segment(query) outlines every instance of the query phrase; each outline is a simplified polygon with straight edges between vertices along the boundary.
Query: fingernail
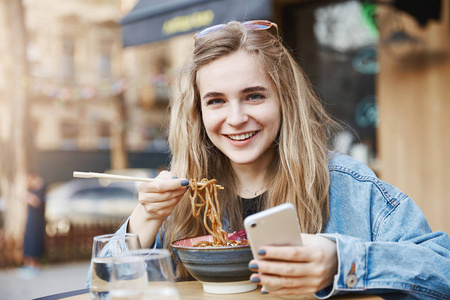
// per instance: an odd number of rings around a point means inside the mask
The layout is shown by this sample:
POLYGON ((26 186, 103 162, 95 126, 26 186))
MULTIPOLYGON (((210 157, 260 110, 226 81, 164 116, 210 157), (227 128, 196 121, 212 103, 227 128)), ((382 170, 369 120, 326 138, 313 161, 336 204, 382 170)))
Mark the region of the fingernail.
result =
POLYGON ((255 283, 259 283, 262 281, 258 278, 256 277, 252 277, 254 278, 251 278, 251 282, 255 283))
POLYGON ((258 255, 266 255, 266 251, 263 249, 259 249, 257 252, 258 255))
POLYGON ((188 186, 189 184, 189 180, 184 180, 181 182, 181 186, 188 186))
POLYGON ((170 179, 178 179, 178 177, 173 177, 170 179))
POLYGON ((261 289, 261 294, 268 294, 268 291, 262 290, 261 289))
POLYGON ((257 269, 260 267, 256 264, 252 263, 251 262, 248 266, 249 269, 257 269))

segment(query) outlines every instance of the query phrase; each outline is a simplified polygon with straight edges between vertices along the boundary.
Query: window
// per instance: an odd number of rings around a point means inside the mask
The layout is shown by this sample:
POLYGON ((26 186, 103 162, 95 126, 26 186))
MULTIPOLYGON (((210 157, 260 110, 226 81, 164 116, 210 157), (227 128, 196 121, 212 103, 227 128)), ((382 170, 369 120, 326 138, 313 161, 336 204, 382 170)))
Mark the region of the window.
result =
POLYGON ((111 136, 110 129, 110 124, 107 122, 103 121, 99 121, 98 124, 99 130, 98 145, 98 149, 105 150, 109 150, 111 146, 110 143, 110 134, 111 136))
POLYGON ((75 51, 75 45, 74 40, 69 38, 65 38, 62 45, 63 49, 62 54, 62 80, 66 83, 71 83, 74 81, 75 77, 75 57, 74 59, 75 51))
POLYGON ((336 143, 341 151, 357 158, 370 166, 376 156, 376 145, 375 132, 377 120, 375 89, 375 75, 378 70, 376 56, 377 32, 372 20, 368 14, 369 10, 357 0, 336 2, 324 1, 313 1, 303 4, 298 4, 286 7, 284 11, 284 28, 290 28, 284 31, 284 37, 299 63, 308 75, 317 93, 333 117, 344 123, 344 131, 338 135, 336 143))
POLYGON ((111 72, 111 68, 112 60, 111 55, 112 43, 109 41, 104 41, 100 43, 99 64, 99 77, 102 79, 110 79, 112 75, 111 72))
POLYGON ((61 149, 66 150, 73 150, 78 148, 77 145, 77 140, 79 132, 78 124, 74 122, 70 121, 63 121, 61 124, 61 143, 60 145, 61 149))

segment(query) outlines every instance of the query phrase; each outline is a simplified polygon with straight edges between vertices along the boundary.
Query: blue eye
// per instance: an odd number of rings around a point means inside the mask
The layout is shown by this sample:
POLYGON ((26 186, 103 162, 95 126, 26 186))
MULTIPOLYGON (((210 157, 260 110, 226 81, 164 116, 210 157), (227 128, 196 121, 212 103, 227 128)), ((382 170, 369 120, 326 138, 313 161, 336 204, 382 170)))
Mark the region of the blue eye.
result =
POLYGON ((250 100, 254 100, 252 101, 257 100, 264 99, 265 97, 264 95, 260 94, 252 94, 248 96, 247 99, 250 100))
POLYGON ((225 102, 221 99, 211 99, 207 101, 206 104, 209 105, 215 105, 220 104, 225 102))

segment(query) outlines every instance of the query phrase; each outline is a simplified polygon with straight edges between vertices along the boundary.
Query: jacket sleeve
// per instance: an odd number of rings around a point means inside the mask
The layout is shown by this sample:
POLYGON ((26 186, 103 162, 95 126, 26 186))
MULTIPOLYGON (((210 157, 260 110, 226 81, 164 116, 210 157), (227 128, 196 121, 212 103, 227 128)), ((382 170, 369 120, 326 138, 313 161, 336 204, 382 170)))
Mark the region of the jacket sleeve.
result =
POLYGON ((316 298, 325 299, 334 295, 350 292, 360 292, 378 294, 404 295, 402 297, 421 299, 450 299, 450 238, 445 232, 432 232, 425 217, 413 200, 405 195, 397 205, 388 210, 376 228, 372 228, 373 237, 371 241, 367 241, 362 238, 335 233, 322 235, 336 242, 338 259, 338 272, 334 279, 333 285, 316 293, 316 298))

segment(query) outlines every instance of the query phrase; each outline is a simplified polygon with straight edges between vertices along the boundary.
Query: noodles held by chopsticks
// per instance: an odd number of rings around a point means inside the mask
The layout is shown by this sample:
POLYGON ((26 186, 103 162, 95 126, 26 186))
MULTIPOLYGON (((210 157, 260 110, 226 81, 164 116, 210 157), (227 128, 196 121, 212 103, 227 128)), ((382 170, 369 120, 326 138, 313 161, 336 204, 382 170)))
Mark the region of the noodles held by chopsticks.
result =
POLYGON ((217 195, 217 189, 223 189, 221 185, 216 185, 216 179, 212 179, 210 180, 205 178, 198 182, 194 179, 190 179, 190 187, 189 192, 192 208, 192 213, 194 217, 199 217, 201 213, 202 209, 204 209, 203 218, 203 223, 207 231, 212 235, 213 239, 212 246, 223 246, 229 244, 228 233, 223 229, 220 217, 220 207, 217 195), (211 227, 207 224, 209 219, 211 227))

